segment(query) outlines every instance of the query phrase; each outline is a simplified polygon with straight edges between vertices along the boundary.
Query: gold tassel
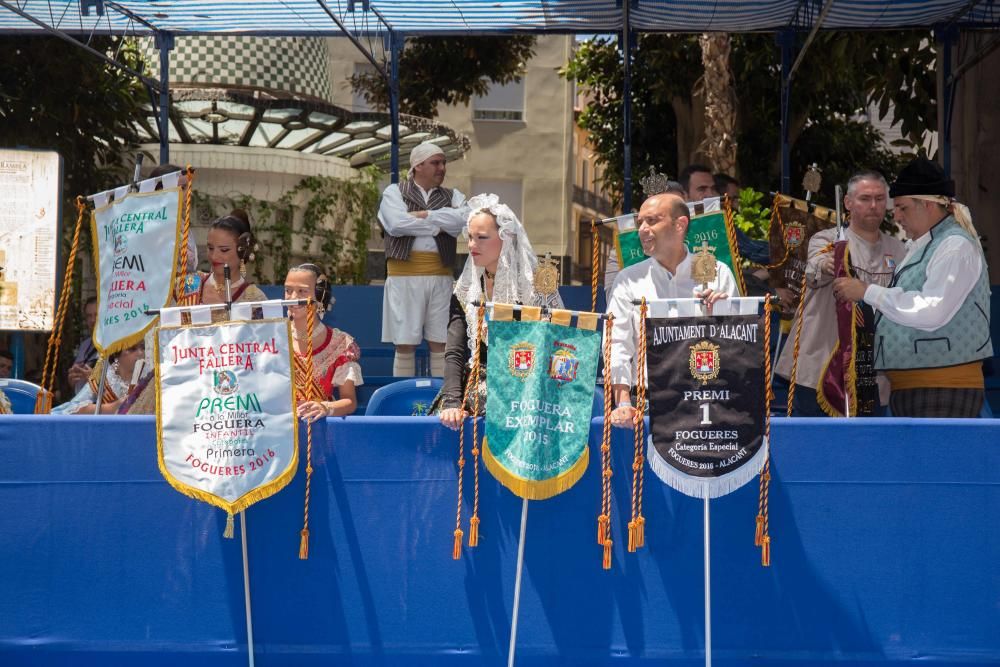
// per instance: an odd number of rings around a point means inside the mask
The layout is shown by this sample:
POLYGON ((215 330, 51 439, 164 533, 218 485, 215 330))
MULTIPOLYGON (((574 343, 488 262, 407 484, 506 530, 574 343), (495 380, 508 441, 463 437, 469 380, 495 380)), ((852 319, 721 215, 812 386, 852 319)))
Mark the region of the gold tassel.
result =
POLYGON ((644 527, 645 521, 644 517, 640 515, 636 520, 636 526, 635 530, 636 534, 636 549, 644 547, 645 543, 644 538, 644 527))
POLYGON ((299 560, 308 560, 309 542, 309 529, 302 529, 300 532, 299 560))
POLYGON ((605 538, 607 534, 607 528, 609 521, 609 517, 605 514, 601 514, 598 519, 598 524, 597 543, 600 545, 605 543, 605 538))
POLYGON ((769 567, 771 563, 770 544, 770 535, 764 536, 762 542, 761 563, 763 567, 769 567))
POLYGON ((223 535, 224 538, 228 539, 232 539, 234 536, 234 517, 232 513, 228 513, 226 525, 223 535))
POLYGON ((607 570, 611 569, 612 555, 612 545, 613 543, 611 539, 604 540, 603 559, 603 569, 607 570))
POLYGON ((756 518, 756 529, 754 541, 755 546, 759 547, 762 545, 763 533, 764 519, 762 514, 758 514, 756 518))
POLYGON ((628 525, 629 539, 627 548, 629 552, 636 552, 636 521, 630 521, 628 525))
POLYGON ((480 520, 478 516, 474 516, 470 518, 469 546, 474 547, 478 546, 479 538, 479 528, 480 520))
POLYGON ((461 558, 461 552, 463 537, 463 531, 460 529, 456 529, 454 532, 454 539, 453 552, 452 556, 455 561, 461 558))

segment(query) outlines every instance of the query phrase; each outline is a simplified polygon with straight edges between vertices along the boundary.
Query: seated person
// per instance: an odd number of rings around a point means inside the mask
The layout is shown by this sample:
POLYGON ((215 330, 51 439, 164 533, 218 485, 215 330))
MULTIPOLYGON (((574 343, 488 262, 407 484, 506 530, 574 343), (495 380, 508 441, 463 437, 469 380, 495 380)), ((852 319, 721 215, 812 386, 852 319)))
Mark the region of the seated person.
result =
POLYGON ((344 416, 353 414, 357 407, 356 388, 364 383, 359 363, 360 349, 351 336, 322 322, 321 318, 332 304, 329 281, 321 268, 314 264, 306 263, 289 269, 284 285, 286 299, 314 299, 317 305, 312 331, 308 331, 308 309, 304 306, 292 306, 288 309, 292 324, 294 359, 294 381, 299 417, 312 422, 327 416, 344 416), (307 362, 310 336, 312 340, 312 378, 308 377, 307 362))
MULTIPOLYGON (((151 376, 154 367, 145 357, 145 342, 141 342, 111 356, 111 366, 106 375, 103 397, 100 408, 100 414, 116 414, 127 396, 136 390, 136 386, 132 384, 136 363, 143 362, 143 368, 140 379, 144 380, 151 376)), ((73 399, 52 409, 52 414, 95 414, 96 398, 104 362, 99 360, 87 383, 73 399)))
POLYGON ((465 231, 468 240, 469 254, 462 274, 456 283, 451 300, 445 360, 444 384, 431 409, 431 413, 438 412, 441 422, 452 429, 458 429, 474 407, 473 397, 463 406, 466 384, 473 357, 472 350, 479 346, 482 372, 480 386, 480 415, 485 409, 485 377, 487 341, 478 340, 476 302, 482 299, 489 302, 558 308, 563 307, 559 294, 542 295, 534 290, 534 276, 538 261, 522 225, 510 208, 500 202, 495 194, 474 196, 469 202, 471 211, 465 231))
MULTIPOLYGON (((266 295, 246 277, 246 262, 255 260, 256 242, 252 233, 248 216, 244 211, 236 209, 212 222, 208 232, 207 245, 211 271, 207 273, 197 272, 187 275, 195 277, 197 288, 185 296, 178 305, 183 306, 226 303, 224 267, 228 264, 230 268, 230 290, 232 303, 267 301, 266 295)), ((152 376, 148 376, 133 395, 128 397, 121 406, 121 414, 154 414, 156 407, 155 388, 150 387, 152 376)), ((229 314, 226 309, 221 308, 212 310, 212 323, 229 320, 229 314)), ((147 336, 147 342, 152 346, 152 329, 147 336)))

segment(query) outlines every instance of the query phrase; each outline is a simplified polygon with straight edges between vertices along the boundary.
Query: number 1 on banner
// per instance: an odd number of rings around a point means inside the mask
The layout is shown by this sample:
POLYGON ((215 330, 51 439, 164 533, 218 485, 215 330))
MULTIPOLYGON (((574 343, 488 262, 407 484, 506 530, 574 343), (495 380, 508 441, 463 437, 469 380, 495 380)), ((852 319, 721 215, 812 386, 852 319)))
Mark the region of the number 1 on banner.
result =
POLYGON ((704 403, 699 406, 702 412, 702 419, 700 423, 702 425, 708 425, 712 424, 709 413, 709 403, 704 403))

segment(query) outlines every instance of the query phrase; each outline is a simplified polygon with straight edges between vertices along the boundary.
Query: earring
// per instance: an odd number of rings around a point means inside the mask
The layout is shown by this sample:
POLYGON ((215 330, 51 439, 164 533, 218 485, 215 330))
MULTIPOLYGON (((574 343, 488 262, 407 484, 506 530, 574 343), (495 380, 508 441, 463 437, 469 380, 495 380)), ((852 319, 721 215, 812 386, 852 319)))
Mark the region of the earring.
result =
POLYGON ((240 264, 240 273, 241 277, 245 279, 246 277, 246 265, 245 260, 241 259, 240 264))

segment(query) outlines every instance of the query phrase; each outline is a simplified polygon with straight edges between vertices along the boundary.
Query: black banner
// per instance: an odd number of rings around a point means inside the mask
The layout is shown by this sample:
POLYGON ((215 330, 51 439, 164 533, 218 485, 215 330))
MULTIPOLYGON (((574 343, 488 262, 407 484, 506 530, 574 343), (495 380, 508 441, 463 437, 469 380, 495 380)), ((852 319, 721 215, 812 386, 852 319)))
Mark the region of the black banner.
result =
POLYGON ((757 475, 762 464, 765 425, 764 322, 761 315, 720 316, 647 319, 647 352, 651 439, 648 456, 651 467, 664 482, 687 495, 714 498, 735 490, 757 475))

